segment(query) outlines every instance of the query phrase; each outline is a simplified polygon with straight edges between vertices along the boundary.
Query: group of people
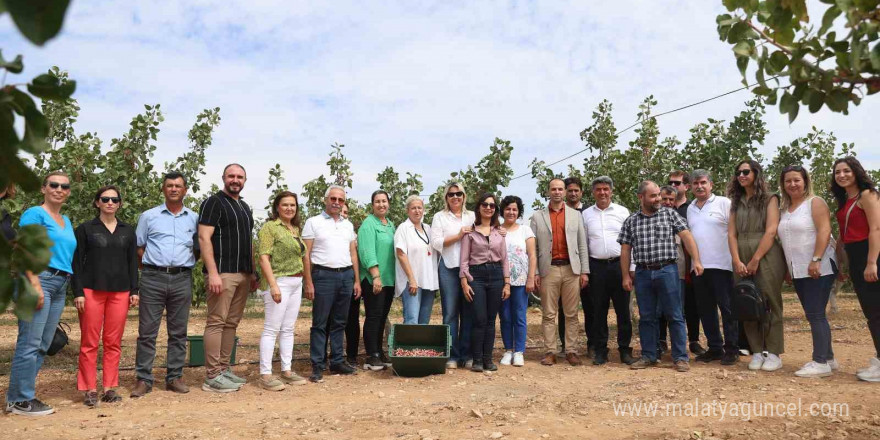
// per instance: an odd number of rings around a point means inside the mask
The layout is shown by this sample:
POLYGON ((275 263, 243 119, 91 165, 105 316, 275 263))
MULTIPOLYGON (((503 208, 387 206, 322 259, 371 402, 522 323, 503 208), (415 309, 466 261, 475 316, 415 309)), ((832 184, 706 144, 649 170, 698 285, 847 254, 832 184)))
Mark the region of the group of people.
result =
MULTIPOLYGON (((358 336, 363 335, 365 370, 380 371, 391 365, 382 343, 393 298, 401 297, 405 324, 428 324, 438 290, 443 323, 449 326, 452 341, 447 367, 494 372, 495 328, 499 315, 503 346, 502 365, 524 366, 527 328, 526 313, 530 291, 541 295, 542 365, 554 365, 560 352, 571 366, 583 364, 577 352, 578 306, 582 305, 589 357, 596 366, 609 362, 608 309, 612 304, 616 313, 619 360, 636 370, 654 366, 668 349, 677 371, 689 371, 689 349, 700 362, 736 363, 742 349, 751 355, 748 369, 770 371, 781 369, 783 348, 782 281, 791 278, 812 330, 813 359, 794 374, 804 377, 823 377, 837 370, 825 308, 843 256, 875 344, 880 354, 880 285, 876 271, 880 246, 880 195, 858 160, 848 157, 834 162, 832 185, 843 252, 835 252, 829 206, 812 192, 809 173, 800 166, 786 167, 778 177, 779 193, 774 195, 759 163, 747 159, 737 165, 724 197, 713 193, 713 176, 704 170, 671 172, 666 186, 645 180, 638 187, 639 207, 634 213, 613 201, 614 182, 604 175, 590 182, 594 205, 582 206, 583 184, 578 178, 552 179, 548 186, 549 206, 534 213, 527 225, 521 223, 524 202, 517 196, 478 195, 472 212, 462 183, 445 185, 445 208, 434 215, 430 225, 424 222, 425 204, 416 194, 405 199, 407 219, 397 226, 387 217, 391 200, 384 190, 371 194, 372 212, 356 230, 346 215, 346 190, 332 184, 325 193, 323 212, 303 221, 297 194, 285 190, 274 197, 270 217, 259 229, 254 243, 252 211, 240 195, 247 179, 243 165, 229 164, 223 171, 223 189, 204 200, 198 214, 183 206, 188 184, 182 173, 170 172, 162 180, 164 203, 141 214, 135 228, 116 218, 124 197, 116 186, 101 187, 94 196, 96 217, 74 228, 61 210, 70 194, 70 179, 62 172, 49 173, 42 182, 43 204, 25 210, 18 226, 43 225, 53 243, 49 267, 40 274, 25 273, 37 295, 37 309, 31 319, 20 319, 5 411, 25 415, 47 415, 55 410, 35 397, 35 382, 64 306, 69 283, 82 327, 77 382, 87 406, 118 402, 120 345, 129 307, 138 307, 139 319, 133 399, 152 392, 156 339, 164 312, 168 335, 166 390, 182 394, 190 390, 183 380, 193 268, 200 257, 204 264, 207 300, 204 391, 234 392, 247 382, 229 368, 237 330, 250 292, 258 291, 265 305, 265 322, 260 340, 259 387, 269 390, 323 380, 324 371, 345 375, 357 373, 358 336), (303 297, 312 302, 310 337, 311 375, 306 379, 292 371, 294 329, 303 297), (752 279, 769 307, 767 320, 738 322, 733 306, 733 286, 740 279, 752 279), (633 357, 630 295, 634 290, 639 312, 640 358, 633 357), (104 345, 102 393, 98 394, 96 361, 99 342, 104 345), (276 342, 280 347, 281 374, 272 375, 276 342), (366 312, 362 332, 358 321, 361 298, 366 312), (709 348, 699 345, 701 323, 709 348)), ((869 367, 858 372, 858 379, 880 382, 880 359, 872 356, 869 367)), ((3 211, 0 226, 8 240, 16 237, 10 216, 3 211)), ((14 196, 14 185, 0 194, 2 198, 14 196)))

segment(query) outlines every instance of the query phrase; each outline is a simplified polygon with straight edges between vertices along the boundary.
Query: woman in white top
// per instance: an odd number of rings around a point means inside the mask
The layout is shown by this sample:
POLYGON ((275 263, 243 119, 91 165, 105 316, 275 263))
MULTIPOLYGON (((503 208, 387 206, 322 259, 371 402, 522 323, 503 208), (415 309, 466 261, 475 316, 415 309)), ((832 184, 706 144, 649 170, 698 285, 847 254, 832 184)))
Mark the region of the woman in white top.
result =
POLYGON ((396 250, 396 296, 402 297, 404 324, 428 324, 430 320, 434 298, 439 285, 437 269, 438 265, 438 253, 430 245, 430 238, 431 228, 423 223, 424 203, 418 195, 411 195, 406 200, 406 207, 408 219, 399 225, 394 236, 394 242, 396 250))
POLYGON ((443 320, 443 324, 449 325, 452 342, 450 357, 446 367, 451 369, 458 368, 458 363, 467 368, 471 368, 468 364, 472 357, 470 346, 472 322, 472 317, 464 311, 462 304, 464 296, 459 279, 460 251, 460 240, 472 231, 475 220, 475 213, 465 208, 466 194, 463 185, 457 182, 451 182, 446 185, 444 193, 445 209, 435 214, 431 226, 431 246, 441 257, 438 269, 438 274, 443 320))
POLYGON ((831 242, 830 210, 823 198, 813 196, 808 172, 802 166, 788 166, 782 172, 780 178, 780 189, 783 196, 778 234, 784 251, 788 271, 811 328, 813 344, 812 360, 794 374, 800 377, 823 377, 831 375, 837 364, 834 359, 831 343, 831 331, 825 312, 835 276, 834 251, 831 242))
POLYGON ((500 361, 501 365, 523 366, 527 329, 527 321, 526 316, 528 304, 528 292, 535 291, 535 277, 537 266, 537 261, 534 232, 530 228, 519 225, 516 221, 523 216, 523 202, 518 196, 506 196, 502 201, 500 207, 504 221, 502 226, 508 231, 505 237, 510 270, 511 296, 502 302, 500 313, 501 331, 505 352, 500 361))

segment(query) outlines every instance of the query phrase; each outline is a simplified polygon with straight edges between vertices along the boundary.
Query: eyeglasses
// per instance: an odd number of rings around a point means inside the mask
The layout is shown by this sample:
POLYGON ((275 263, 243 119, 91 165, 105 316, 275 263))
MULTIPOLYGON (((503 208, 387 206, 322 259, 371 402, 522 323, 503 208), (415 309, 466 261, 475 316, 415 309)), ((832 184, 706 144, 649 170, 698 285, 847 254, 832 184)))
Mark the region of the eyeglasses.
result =
POLYGON ((752 170, 750 169, 744 169, 742 170, 738 170, 735 172, 735 176, 737 177, 742 176, 749 176, 752 170))
POLYGON ((669 180, 668 183, 668 185, 673 186, 678 186, 682 185, 683 181, 679 180, 669 180))
POLYGON ((479 205, 484 208, 488 208, 493 210, 496 208, 496 204, 494 203, 493 203, 484 202, 479 205))
POLYGON ((326 198, 332 203, 344 203, 346 199, 343 197, 331 197, 333 196, 326 198))
POLYGON ((119 197, 107 197, 103 196, 99 198, 102 203, 107 203, 112 201, 114 204, 118 204, 121 200, 121 198, 119 197))
POLYGON ((55 181, 51 181, 46 184, 52 189, 58 189, 59 187, 64 190, 70 190, 71 186, 69 183, 60 183, 55 181))
POLYGON ((457 192, 450 192, 446 194, 446 197, 449 198, 455 197, 460 198, 464 196, 464 192, 459 191, 457 192))

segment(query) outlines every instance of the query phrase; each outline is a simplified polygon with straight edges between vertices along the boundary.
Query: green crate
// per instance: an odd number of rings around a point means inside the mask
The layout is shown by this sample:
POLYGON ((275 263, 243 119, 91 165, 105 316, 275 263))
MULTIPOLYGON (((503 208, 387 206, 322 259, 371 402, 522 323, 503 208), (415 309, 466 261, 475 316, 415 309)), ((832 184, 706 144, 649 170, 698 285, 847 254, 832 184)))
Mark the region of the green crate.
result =
POLYGON ((415 377, 421 377, 433 374, 444 374, 451 350, 451 338, 448 325, 396 324, 392 326, 388 340, 388 355, 391 361, 393 370, 398 376, 415 377), (394 356, 394 352, 397 348, 410 349, 418 348, 431 349, 444 352, 444 356, 436 357, 402 357, 394 356))
MULTIPOLYGON (((187 335, 188 347, 188 366, 204 366, 205 363, 203 335, 187 335)), ((234 342, 230 358, 230 365, 236 365, 236 353, 239 342, 239 337, 235 336, 234 342)))

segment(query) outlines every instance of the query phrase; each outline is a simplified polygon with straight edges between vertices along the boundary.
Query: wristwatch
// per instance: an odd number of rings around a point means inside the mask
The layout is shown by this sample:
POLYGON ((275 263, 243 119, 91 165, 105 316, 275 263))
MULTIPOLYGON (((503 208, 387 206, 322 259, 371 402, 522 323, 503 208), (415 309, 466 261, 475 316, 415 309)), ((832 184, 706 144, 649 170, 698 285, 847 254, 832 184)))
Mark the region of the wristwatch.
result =
POLYGON ((821 262, 822 258, 823 257, 817 257, 815 256, 811 258, 811 262, 821 262))

